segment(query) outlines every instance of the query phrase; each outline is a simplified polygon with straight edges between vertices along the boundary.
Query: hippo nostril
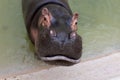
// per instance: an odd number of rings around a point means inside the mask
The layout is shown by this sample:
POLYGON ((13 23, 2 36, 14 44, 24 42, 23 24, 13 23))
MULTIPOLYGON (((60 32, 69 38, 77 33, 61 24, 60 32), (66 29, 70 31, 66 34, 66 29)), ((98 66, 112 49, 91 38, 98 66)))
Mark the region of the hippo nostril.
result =
POLYGON ((69 38, 71 39, 75 39, 77 34, 75 33, 77 32, 71 32, 69 38))

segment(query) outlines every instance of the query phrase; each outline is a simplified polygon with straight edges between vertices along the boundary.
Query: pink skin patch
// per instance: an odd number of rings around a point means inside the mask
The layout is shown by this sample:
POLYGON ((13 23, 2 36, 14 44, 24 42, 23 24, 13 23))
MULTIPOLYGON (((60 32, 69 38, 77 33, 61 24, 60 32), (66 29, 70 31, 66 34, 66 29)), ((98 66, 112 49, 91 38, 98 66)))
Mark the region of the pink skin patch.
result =
POLYGON ((31 35, 34 42, 37 40, 38 34, 38 30, 34 28, 31 27, 30 31, 31 29, 31 35))

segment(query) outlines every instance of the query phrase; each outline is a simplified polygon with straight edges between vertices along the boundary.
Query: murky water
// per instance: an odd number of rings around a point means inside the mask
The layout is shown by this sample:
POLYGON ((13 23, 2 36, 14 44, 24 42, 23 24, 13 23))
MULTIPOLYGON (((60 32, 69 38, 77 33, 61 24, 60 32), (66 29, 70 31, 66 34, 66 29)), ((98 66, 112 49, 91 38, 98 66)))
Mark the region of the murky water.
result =
MULTIPOLYGON (((120 30, 120 0, 69 0, 72 8, 74 12, 79 12, 80 16, 79 23, 79 34, 82 36, 83 40, 83 53, 82 60, 94 58, 100 56, 106 55, 112 53, 112 52, 120 50, 120 36, 119 38, 120 30)), ((18 73, 29 70, 35 70, 36 68, 39 70, 51 67, 51 66, 41 61, 38 61, 34 56, 34 51, 31 45, 27 36, 26 30, 25 28, 21 10, 21 0, 2 0, 0 3, 0 76, 7 74, 16 73, 18 73)))

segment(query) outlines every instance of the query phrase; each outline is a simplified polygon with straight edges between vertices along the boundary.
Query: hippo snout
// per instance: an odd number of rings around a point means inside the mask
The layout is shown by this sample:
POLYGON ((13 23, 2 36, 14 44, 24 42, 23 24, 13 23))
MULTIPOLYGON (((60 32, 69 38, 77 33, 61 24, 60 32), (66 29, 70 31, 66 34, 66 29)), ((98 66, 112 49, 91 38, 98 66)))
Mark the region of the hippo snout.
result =
POLYGON ((70 62, 74 63, 78 63, 80 60, 81 54, 82 52, 81 51, 82 45, 80 48, 81 42, 77 42, 82 40, 81 39, 80 37, 78 41, 78 39, 73 41, 69 40, 65 40, 67 41, 63 43, 64 42, 57 41, 53 41, 51 44, 51 48, 50 46, 47 50, 49 51, 49 53, 45 51, 43 55, 41 54, 39 54, 41 59, 45 61, 46 61, 61 60, 70 62))
POLYGON ((56 36, 52 37, 54 36, 50 37, 49 43, 41 45, 39 45, 40 48, 38 50, 38 54, 40 59, 46 61, 50 61, 61 60, 70 62, 74 63, 78 63, 80 60, 81 55, 82 51, 81 50, 82 46, 80 45, 82 45, 82 41, 81 37, 77 35, 77 34, 76 32, 76 36, 72 38, 71 39, 69 34, 66 34, 62 32, 63 33, 60 33, 56 36))

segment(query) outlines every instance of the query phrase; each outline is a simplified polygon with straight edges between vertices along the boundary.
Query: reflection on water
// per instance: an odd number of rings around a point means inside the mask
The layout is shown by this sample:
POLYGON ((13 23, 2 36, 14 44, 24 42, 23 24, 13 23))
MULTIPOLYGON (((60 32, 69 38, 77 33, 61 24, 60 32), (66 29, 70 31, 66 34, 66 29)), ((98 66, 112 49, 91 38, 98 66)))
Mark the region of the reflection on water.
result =
MULTIPOLYGON (((97 56, 100 56, 111 53, 114 51, 118 51, 120 48, 120 36, 119 38, 120 30, 120 23, 119 25, 120 17, 120 0, 69 0, 71 5, 73 9, 73 11, 76 11, 80 13, 79 28, 79 34, 82 36, 83 40, 83 53, 82 60, 88 59, 89 58, 93 58, 97 56)), ((28 70, 36 68, 41 69, 50 67, 51 66, 41 61, 39 61, 35 58, 34 57, 34 52, 29 41, 24 24, 24 23, 21 10, 21 0, 2 0, 0 3, 0 76, 5 74, 9 74, 17 72, 20 72, 24 70, 28 70)))

